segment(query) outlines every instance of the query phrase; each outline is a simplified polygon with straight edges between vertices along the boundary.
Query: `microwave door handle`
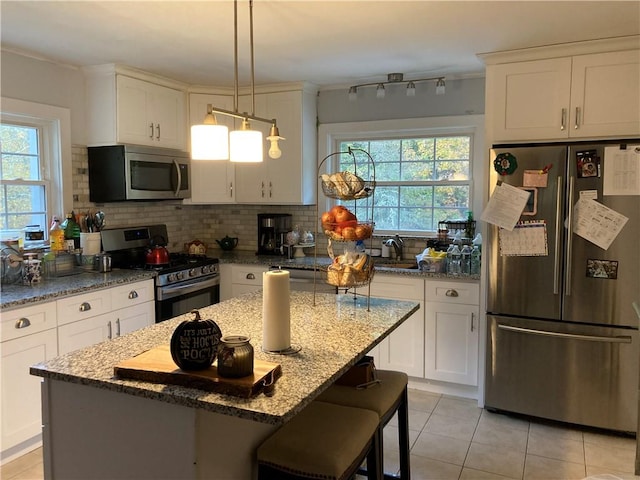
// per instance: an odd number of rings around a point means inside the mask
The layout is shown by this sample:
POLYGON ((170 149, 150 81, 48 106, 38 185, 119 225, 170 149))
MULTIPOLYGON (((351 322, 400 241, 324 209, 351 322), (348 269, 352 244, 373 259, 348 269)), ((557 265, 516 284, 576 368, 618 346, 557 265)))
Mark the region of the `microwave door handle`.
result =
POLYGON ((181 186, 181 175, 180 166, 177 160, 173 158, 173 162, 176 169, 177 177, 177 184, 176 188, 174 192, 174 196, 178 198, 181 186))

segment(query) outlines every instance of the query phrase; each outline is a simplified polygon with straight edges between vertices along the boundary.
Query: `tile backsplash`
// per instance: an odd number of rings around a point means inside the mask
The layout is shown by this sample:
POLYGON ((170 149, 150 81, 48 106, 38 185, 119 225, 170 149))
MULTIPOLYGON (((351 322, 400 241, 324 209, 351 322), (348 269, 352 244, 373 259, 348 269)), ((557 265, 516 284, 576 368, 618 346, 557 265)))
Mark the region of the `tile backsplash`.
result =
MULTIPOLYGON (((173 252, 182 251, 185 243, 198 239, 207 245, 210 251, 221 252, 215 240, 227 236, 238 237, 238 250, 255 252, 257 248, 257 213, 292 213, 292 226, 298 226, 302 230, 315 231, 314 223, 316 215, 316 205, 306 206, 214 205, 183 205, 181 201, 135 202, 126 202, 98 204, 89 201, 88 165, 87 147, 75 145, 72 150, 73 184, 73 208, 76 213, 99 210, 105 212, 106 228, 163 223, 167 225, 169 240, 168 249, 173 252)), ((405 258, 413 258, 425 248, 425 238, 405 238, 405 258)), ((323 235, 318 235, 318 252, 326 252, 326 241, 323 235)), ((374 238, 373 243, 379 245, 381 240, 374 238)))

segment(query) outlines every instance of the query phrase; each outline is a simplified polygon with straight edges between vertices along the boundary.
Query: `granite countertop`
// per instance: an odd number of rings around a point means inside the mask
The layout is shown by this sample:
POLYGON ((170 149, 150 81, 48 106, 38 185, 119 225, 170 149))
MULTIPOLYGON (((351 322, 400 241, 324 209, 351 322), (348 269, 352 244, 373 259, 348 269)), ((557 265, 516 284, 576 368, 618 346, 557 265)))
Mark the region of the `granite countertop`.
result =
POLYGON ((86 270, 81 273, 52 279, 48 279, 34 286, 25 286, 18 284, 2 285, 1 296, 1 309, 6 310, 42 302, 52 301, 62 297, 84 293, 89 291, 102 289, 133 282, 154 278, 156 272, 141 270, 114 269, 109 273, 101 273, 91 270, 86 270))
MULTIPOLYGON (((317 267, 324 268, 331 264, 331 259, 325 255, 315 258, 311 255, 304 257, 289 259, 282 256, 261 255, 257 255, 253 252, 241 251, 231 251, 229 252, 223 252, 219 257, 220 263, 235 264, 252 264, 264 266, 273 266, 285 268, 307 269, 311 270, 317 267)), ((375 268, 378 273, 392 274, 397 275, 421 278, 430 278, 457 281, 476 282, 480 280, 480 275, 452 275, 445 273, 422 272, 416 268, 398 268, 399 265, 407 266, 416 263, 415 260, 393 260, 388 258, 374 257, 375 268)))
POLYGON ((262 352, 262 292, 258 291, 200 309, 202 319, 211 318, 216 321, 224 334, 238 333, 250 336, 256 359, 281 364, 283 375, 276 383, 275 394, 271 398, 262 394, 248 399, 183 387, 114 378, 114 368, 118 363, 159 345, 168 345, 172 334, 179 323, 194 316, 187 314, 142 329, 124 336, 55 358, 48 362, 31 367, 31 374, 55 380, 77 383, 103 389, 205 410, 274 425, 282 424, 300 411, 362 356, 419 308, 419 303, 413 302, 388 300, 351 295, 315 294, 307 292, 291 292, 291 345, 301 347, 300 353, 292 355, 273 355, 262 352))

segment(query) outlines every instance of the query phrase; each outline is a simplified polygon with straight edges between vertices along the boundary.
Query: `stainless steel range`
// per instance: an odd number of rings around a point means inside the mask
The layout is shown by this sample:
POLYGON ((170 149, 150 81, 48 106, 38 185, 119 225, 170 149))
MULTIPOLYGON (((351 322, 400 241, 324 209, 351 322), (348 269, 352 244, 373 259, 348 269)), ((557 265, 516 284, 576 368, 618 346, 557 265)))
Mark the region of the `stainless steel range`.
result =
POLYGON ((155 282, 156 323, 186 313, 195 308, 200 308, 219 302, 220 292, 219 261, 215 258, 177 253, 170 253, 168 264, 147 264, 147 252, 160 238, 166 244, 168 240, 166 225, 158 225, 106 229, 102 231, 102 242, 104 250, 112 256, 112 267, 117 268, 138 270, 143 269, 157 271, 155 282))

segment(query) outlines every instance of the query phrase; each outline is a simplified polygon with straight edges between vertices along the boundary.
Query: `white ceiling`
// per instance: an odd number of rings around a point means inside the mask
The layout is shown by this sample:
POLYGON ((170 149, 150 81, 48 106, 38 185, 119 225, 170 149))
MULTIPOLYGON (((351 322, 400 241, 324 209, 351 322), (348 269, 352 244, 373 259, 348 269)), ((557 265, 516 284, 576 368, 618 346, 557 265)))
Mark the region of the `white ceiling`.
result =
MULTIPOLYGON (((440 1, 428 0, 398 1, 254 0, 255 84, 297 81, 309 81, 323 87, 385 80, 388 72, 403 72, 406 79, 437 75, 462 76, 484 72, 476 53, 506 50, 593 39, 640 34, 640 1, 440 1)), ((77 66, 119 63, 196 85, 233 86, 233 2, 229 0, 188 1, 18 1, 0 0, 1 40, 2 48, 77 66)), ((239 0, 239 85, 247 85, 250 78, 248 0, 239 0)))

